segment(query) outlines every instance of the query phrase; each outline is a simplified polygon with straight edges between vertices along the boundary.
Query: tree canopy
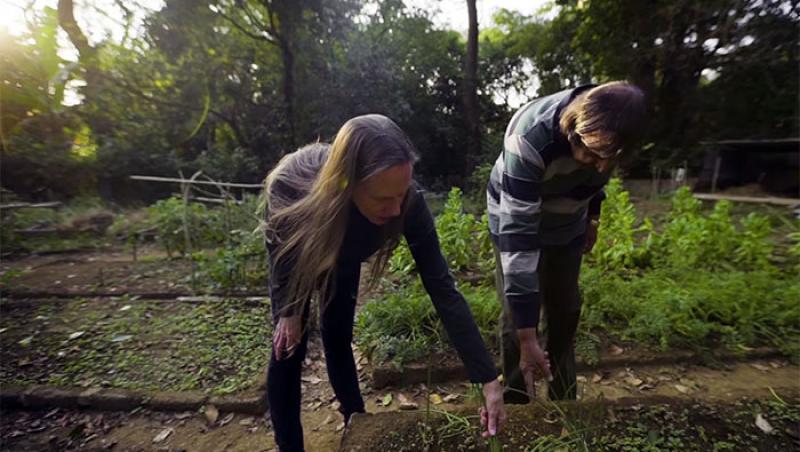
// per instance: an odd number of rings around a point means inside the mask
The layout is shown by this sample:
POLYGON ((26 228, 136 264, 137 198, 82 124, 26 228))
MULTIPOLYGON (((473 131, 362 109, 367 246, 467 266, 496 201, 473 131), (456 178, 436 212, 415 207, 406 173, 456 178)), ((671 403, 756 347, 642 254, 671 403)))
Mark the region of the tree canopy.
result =
POLYGON ((490 23, 482 23, 474 45, 468 45, 469 34, 437 26, 429 12, 407 7, 402 1, 314 0, 167 0, 161 9, 148 13, 140 30, 127 29, 123 40, 90 41, 75 19, 82 13, 68 0, 59 0, 58 7, 34 10, 24 35, 0 35, 0 121, 3 187, 34 198, 66 197, 93 190, 116 200, 151 198, 164 193, 131 188, 129 174, 172 175, 200 170, 217 179, 257 183, 282 155, 307 142, 330 139, 343 122, 355 115, 374 112, 390 116, 409 134, 421 153, 418 176, 433 187, 465 184, 475 166, 495 159, 506 122, 523 101, 580 84, 628 79, 646 90, 653 115, 642 149, 627 170, 634 172, 692 159, 701 141, 736 138, 782 138, 799 136, 797 35, 800 18, 797 1, 765 0, 558 0, 531 17, 510 10, 498 10, 490 23), (74 62, 61 56, 64 45, 76 48, 74 62), (65 105, 65 92, 81 100, 65 105))

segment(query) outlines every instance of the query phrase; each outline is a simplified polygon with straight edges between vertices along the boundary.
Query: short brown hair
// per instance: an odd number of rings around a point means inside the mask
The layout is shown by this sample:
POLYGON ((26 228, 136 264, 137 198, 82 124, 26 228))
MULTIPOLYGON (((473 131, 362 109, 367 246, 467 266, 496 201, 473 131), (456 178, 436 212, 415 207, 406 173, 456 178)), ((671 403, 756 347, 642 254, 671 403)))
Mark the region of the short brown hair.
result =
POLYGON ((580 95, 569 104, 560 115, 559 126, 571 143, 581 142, 591 151, 602 156, 611 155, 635 142, 641 133, 646 121, 646 107, 644 94, 640 88, 627 82, 615 81, 595 87, 580 95))

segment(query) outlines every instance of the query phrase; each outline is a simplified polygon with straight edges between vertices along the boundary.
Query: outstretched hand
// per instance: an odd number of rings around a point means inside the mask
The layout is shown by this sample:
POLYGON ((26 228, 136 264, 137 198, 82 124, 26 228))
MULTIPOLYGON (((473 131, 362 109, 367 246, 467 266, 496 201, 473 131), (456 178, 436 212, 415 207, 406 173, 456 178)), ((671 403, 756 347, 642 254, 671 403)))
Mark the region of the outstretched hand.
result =
POLYGON ((484 438, 497 435, 503 427, 507 418, 503 398, 503 387, 499 380, 496 379, 483 385, 483 391, 485 404, 480 410, 481 427, 485 430, 481 433, 484 438))
POLYGON ((542 350, 539 344, 537 333, 535 328, 525 328, 517 330, 520 344, 520 357, 519 366, 526 385, 526 390, 531 398, 535 398, 535 382, 543 377, 549 381, 553 381, 550 365, 548 353, 542 350))

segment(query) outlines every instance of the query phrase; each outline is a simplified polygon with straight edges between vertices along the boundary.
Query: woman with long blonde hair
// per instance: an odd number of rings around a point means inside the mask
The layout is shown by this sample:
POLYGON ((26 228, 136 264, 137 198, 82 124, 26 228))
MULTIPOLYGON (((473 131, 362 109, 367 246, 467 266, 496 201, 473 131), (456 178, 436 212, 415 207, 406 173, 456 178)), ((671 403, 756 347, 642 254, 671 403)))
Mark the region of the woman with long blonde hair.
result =
POLYGON ((351 119, 340 128, 332 145, 317 143, 306 146, 282 159, 267 177, 265 191, 268 204, 266 230, 271 272, 270 291, 275 329, 267 385, 269 405, 277 445, 282 452, 303 451, 303 434, 300 418, 301 389, 300 378, 308 337, 305 327, 312 298, 319 300, 321 334, 326 356, 328 375, 346 423, 353 413, 365 411, 351 345, 354 315, 362 262, 375 255, 370 278, 373 283, 380 276, 401 236, 406 238, 424 284, 473 383, 481 383, 487 403, 482 415, 488 435, 495 435, 506 419, 498 373, 463 297, 457 290, 439 246, 433 220, 424 200, 412 182, 412 168, 417 158, 412 144, 403 131, 390 119, 380 115, 366 115, 351 119))

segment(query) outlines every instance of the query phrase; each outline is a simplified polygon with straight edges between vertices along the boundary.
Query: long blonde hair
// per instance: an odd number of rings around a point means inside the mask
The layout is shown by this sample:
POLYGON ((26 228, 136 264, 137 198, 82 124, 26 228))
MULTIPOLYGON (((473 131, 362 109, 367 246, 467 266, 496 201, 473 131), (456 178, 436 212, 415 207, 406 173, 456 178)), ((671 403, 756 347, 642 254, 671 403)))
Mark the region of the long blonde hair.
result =
MULTIPOLYGON (((292 268, 288 280, 286 309, 301 313, 316 291, 319 295, 320 307, 324 309, 332 296, 335 268, 348 223, 349 211, 353 190, 357 184, 395 165, 415 162, 417 158, 414 148, 406 134, 388 117, 373 114, 356 117, 348 121, 341 127, 327 153, 323 143, 312 144, 299 151, 312 152, 307 158, 297 158, 291 154, 283 158, 267 177, 265 183, 268 216, 265 230, 268 241, 275 246, 273 263, 288 259, 292 268)), ((383 226, 384 240, 372 266, 371 281, 373 285, 385 269, 392 252, 398 243, 409 198, 408 193, 400 215, 383 226)))

